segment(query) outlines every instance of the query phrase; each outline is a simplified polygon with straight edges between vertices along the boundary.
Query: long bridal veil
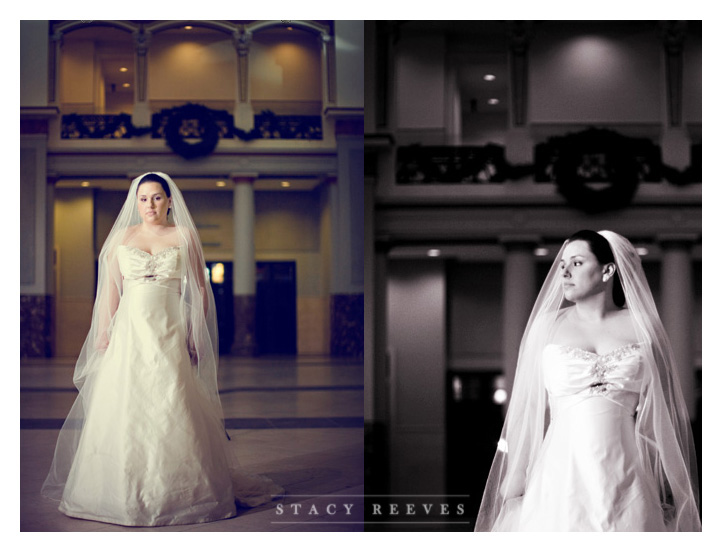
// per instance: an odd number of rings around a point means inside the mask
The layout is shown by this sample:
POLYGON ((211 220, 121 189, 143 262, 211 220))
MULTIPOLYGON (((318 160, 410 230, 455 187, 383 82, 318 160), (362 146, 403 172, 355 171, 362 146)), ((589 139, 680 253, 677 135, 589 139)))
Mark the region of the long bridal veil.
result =
MULTIPOLYGON (((668 531, 700 531, 699 494, 695 450, 688 413, 681 390, 670 343, 659 316, 636 249, 625 237, 610 231, 599 231, 610 243, 626 300, 626 307, 633 317, 636 329, 636 341, 642 345, 643 384, 636 416, 635 435, 639 459, 657 492, 668 531)), ((522 499, 527 478, 538 457, 549 421, 548 402, 541 369, 542 350, 549 343, 560 315, 570 304, 564 300, 558 267, 563 246, 543 285, 533 309, 521 342, 510 402, 475 526, 475 531, 492 531, 498 519, 512 518, 522 499)))
MULTIPOLYGON (((60 501, 78 445, 94 383, 96 373, 103 360, 108 341, 113 331, 114 316, 122 293, 122 278, 118 262, 118 246, 125 244, 131 239, 141 221, 136 202, 137 187, 146 173, 133 180, 122 208, 101 250, 98 261, 97 289, 90 328, 75 367, 73 380, 79 394, 60 432, 51 468, 42 488, 42 495, 60 501)), ((163 173, 155 173, 166 181, 170 189, 172 201, 172 214, 169 220, 177 228, 182 255, 188 261, 183 264, 181 277, 180 310, 184 318, 189 350, 195 352, 191 356, 196 376, 215 413, 220 431, 224 431, 224 420, 217 384, 218 350, 218 334, 214 299, 205 268, 205 262, 198 232, 178 187, 169 176, 163 173)), ((229 449, 228 460, 234 466, 235 460, 229 449)))

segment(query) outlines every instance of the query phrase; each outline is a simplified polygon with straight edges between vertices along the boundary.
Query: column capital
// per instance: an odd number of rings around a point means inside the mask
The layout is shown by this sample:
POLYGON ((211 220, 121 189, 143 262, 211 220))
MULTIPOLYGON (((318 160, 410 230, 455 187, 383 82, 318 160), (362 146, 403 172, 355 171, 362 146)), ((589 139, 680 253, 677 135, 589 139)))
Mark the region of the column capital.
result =
POLYGON ((258 178, 258 173, 231 173, 228 178, 232 181, 234 185, 243 184, 248 184, 253 185, 258 178))
POLYGON ((507 249, 516 249, 531 250, 536 247, 541 241, 541 236, 537 234, 502 234, 499 238, 499 242, 507 249))
POLYGON ((686 33, 686 21, 664 21, 662 24, 662 38, 666 53, 670 55, 679 55, 682 51, 686 33))
POLYGON ((234 30, 232 34, 233 40, 234 45, 239 56, 244 57, 248 55, 249 49, 252 39, 252 31, 245 29, 241 30, 234 30))
POLYGON ((511 51, 515 54, 520 55, 526 54, 532 37, 533 23, 529 21, 511 21, 507 26, 507 35, 511 51))
POLYGON ((142 27, 132 32, 133 41, 136 53, 141 56, 145 56, 147 52, 150 43, 151 33, 146 29, 142 27))

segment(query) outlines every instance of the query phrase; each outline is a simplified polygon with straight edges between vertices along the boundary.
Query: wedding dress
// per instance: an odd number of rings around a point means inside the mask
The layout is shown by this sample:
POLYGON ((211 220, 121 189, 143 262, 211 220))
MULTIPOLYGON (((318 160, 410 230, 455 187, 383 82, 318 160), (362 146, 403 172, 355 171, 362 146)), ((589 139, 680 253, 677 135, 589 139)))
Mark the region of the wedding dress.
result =
POLYGON ((506 416, 480 506, 474 531, 701 531, 695 449, 689 419, 670 342, 662 325, 637 250, 626 238, 614 232, 604 230, 597 233, 609 243, 633 330, 625 346, 602 354, 565 346, 555 340, 556 330, 573 308, 564 296, 559 268, 566 241, 557 255, 532 310, 520 347, 506 416))
POLYGON ((241 473, 226 434, 217 384, 217 336, 216 313, 199 237, 178 187, 166 174, 154 172, 167 182, 172 199, 179 244, 153 254, 128 245, 139 225, 136 195, 139 183, 147 174, 133 180, 126 202, 99 255, 98 286, 90 330, 78 359, 73 378, 79 393, 59 434, 52 465, 42 489, 42 495, 59 502, 59 510, 69 516, 131 526, 149 526, 200 523, 236 516, 236 503, 252 508, 282 495, 284 490, 267 477, 241 473))
POLYGON ((582 349, 552 344, 545 346, 542 362, 544 382, 550 399, 551 419, 537 462, 532 471, 524 495, 511 501, 505 514, 500 517, 494 530, 533 531, 665 531, 662 508, 653 488, 653 484, 640 461, 636 446, 634 422, 642 381, 640 344, 634 343, 600 355, 582 349))
MULTIPOLYGON (((87 417, 59 509, 70 516, 128 525, 163 525, 206 522, 235 516, 236 512, 231 475, 224 451, 225 435, 208 400, 201 391, 193 373, 185 339, 184 322, 179 308, 181 249, 173 246, 154 255, 132 247, 120 246, 118 256, 124 287, 107 351, 95 377, 92 400, 87 408, 87 417)), ((261 501, 261 493, 255 493, 256 502, 261 501)))

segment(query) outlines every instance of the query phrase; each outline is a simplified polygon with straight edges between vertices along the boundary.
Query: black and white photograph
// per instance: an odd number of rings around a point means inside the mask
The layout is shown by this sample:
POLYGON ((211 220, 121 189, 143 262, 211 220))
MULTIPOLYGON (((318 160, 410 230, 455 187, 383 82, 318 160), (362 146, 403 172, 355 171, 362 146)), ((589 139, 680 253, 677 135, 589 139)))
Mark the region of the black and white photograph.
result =
POLYGON ((690 532, 701 531, 702 307, 702 21, 639 20, 488 20, 367 20, 365 30, 365 267, 367 284, 365 316, 366 531, 587 532, 690 532))

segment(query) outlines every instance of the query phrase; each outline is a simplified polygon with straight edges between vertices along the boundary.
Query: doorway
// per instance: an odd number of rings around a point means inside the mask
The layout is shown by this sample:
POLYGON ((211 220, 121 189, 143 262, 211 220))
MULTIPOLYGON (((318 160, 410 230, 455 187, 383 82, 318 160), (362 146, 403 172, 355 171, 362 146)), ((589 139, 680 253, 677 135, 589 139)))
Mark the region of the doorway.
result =
POLYGON ((295 261, 258 261, 256 265, 257 276, 256 293, 256 337, 257 351, 259 355, 297 355, 297 310, 296 265, 295 261))

